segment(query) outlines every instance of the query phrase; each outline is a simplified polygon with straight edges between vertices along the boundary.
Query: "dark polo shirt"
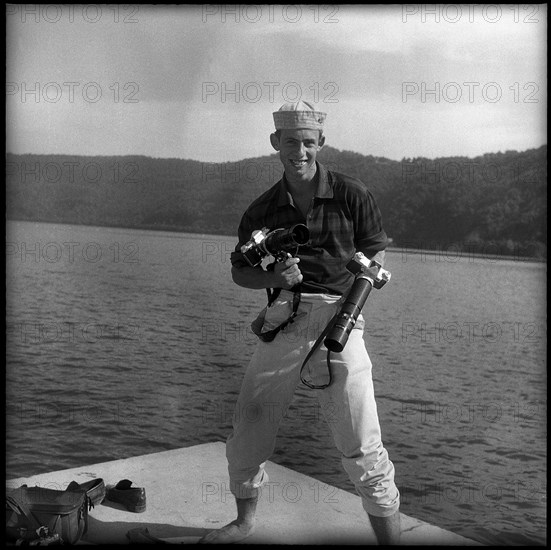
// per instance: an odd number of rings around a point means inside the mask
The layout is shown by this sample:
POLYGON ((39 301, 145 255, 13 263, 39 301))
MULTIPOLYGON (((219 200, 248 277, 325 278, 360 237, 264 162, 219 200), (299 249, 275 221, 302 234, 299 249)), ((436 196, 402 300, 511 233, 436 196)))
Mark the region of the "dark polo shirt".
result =
POLYGON ((231 257, 232 266, 248 266, 240 251, 241 246, 250 240, 252 231, 266 227, 271 230, 289 227, 297 223, 304 223, 311 234, 309 243, 300 247, 297 255, 300 259, 298 266, 303 276, 301 291, 311 293, 325 293, 343 295, 348 291, 353 281, 353 276, 345 267, 356 251, 360 251, 370 258, 387 247, 388 239, 382 225, 382 218, 373 196, 360 180, 325 169, 320 163, 316 163, 318 184, 312 205, 306 219, 294 205, 292 197, 288 189, 285 176, 253 202, 244 214, 238 229, 238 243, 231 257))

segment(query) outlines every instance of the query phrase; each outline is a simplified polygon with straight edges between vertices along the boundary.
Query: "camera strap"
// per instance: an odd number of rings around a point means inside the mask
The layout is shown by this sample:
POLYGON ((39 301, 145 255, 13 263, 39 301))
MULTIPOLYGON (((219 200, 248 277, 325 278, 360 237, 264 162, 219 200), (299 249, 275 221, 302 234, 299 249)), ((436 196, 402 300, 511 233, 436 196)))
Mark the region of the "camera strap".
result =
MULTIPOLYGON (((256 322, 252 324, 253 331, 262 341, 267 342, 273 341, 278 333, 291 323, 293 323, 298 311, 300 303, 300 285, 294 288, 293 299, 292 312, 289 318, 277 327, 269 331, 261 332, 263 322, 266 309, 270 307, 275 301, 281 292, 281 288, 271 289, 266 289, 268 297, 268 304, 263 313, 256 322)), ((327 349, 327 366, 329 378, 328 383, 317 385, 309 381, 304 377, 303 372, 306 365, 310 358, 319 347, 331 329, 338 316, 338 311, 330 320, 322 332, 319 336, 305 358, 300 369, 300 379, 303 384, 312 389, 323 389, 329 386, 332 381, 332 376, 330 364, 330 355, 331 351, 327 349)))
MULTIPOLYGON (((269 342, 273 341, 278 333, 282 330, 286 328, 289 324, 294 322, 294 318, 296 317, 300 303, 300 286, 298 285, 294 287, 292 310, 292 312, 289 318, 277 327, 271 330, 265 332, 261 332, 261 328, 265 313, 265 309, 261 318, 257 319, 258 325, 257 327, 253 322, 252 328, 253 332, 264 342, 269 342)), ((266 289, 268 296, 268 304, 266 309, 272 306, 282 290, 280 287, 275 289, 266 289)))
POLYGON ((330 362, 330 354, 331 352, 328 348, 326 359, 329 379, 327 383, 318 385, 312 383, 306 380, 303 375, 303 371, 308 361, 321 344, 328 333, 331 329, 338 316, 338 311, 330 320, 313 345, 303 362, 300 371, 300 379, 303 384, 312 389, 323 389, 329 386, 332 381, 332 376, 330 362))

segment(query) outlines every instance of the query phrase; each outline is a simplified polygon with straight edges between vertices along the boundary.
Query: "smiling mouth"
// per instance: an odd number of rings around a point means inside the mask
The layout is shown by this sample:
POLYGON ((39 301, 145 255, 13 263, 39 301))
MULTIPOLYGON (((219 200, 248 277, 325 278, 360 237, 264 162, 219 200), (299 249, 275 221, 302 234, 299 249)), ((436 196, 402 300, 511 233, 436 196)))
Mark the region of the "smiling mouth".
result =
POLYGON ((307 160, 290 160, 289 162, 294 166, 298 168, 299 168, 307 164, 307 160))

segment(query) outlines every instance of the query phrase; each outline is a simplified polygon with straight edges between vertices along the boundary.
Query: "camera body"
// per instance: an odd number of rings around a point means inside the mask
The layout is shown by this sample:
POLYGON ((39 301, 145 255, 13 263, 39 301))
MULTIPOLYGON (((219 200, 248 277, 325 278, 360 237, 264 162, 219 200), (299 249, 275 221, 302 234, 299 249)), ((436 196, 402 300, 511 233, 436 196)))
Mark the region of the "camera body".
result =
POLYGON ((284 261, 291 256, 291 252, 296 253, 298 247, 307 243, 310 237, 309 231, 306 225, 302 224, 296 224, 287 229, 280 228, 271 231, 267 228, 253 231, 250 240, 241 247, 241 251, 246 261, 251 267, 255 267, 261 264, 262 260, 267 256, 271 255, 278 262, 284 261))
POLYGON ((372 288, 380 289, 390 280, 391 276, 390 272, 384 270, 378 262, 368 259, 362 252, 357 252, 346 266, 349 271, 355 275, 355 280, 332 325, 324 342, 325 346, 331 351, 339 353, 344 349, 352 330, 372 288))
POLYGON ((391 277, 391 273, 383 269, 381 265, 377 262, 369 259, 361 252, 356 252, 355 254, 346 267, 349 271, 357 277, 363 277, 369 280, 374 288, 379 289, 389 281, 391 277))

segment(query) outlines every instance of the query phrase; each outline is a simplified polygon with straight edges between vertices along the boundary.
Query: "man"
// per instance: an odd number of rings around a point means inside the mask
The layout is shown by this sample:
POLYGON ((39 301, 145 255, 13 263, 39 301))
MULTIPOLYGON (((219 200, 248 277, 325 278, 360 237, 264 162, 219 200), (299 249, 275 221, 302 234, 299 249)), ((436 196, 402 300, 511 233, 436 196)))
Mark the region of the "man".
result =
MULTIPOLYGON (((200 543, 228 543, 242 540, 254 532, 256 507, 261 488, 269 479, 264 467, 274 449, 277 430, 303 374, 303 364, 321 332, 338 310, 355 278, 345 267, 357 250, 382 264, 387 241, 375 200, 362 182, 326 169, 315 160, 324 143, 323 126, 326 115, 317 111, 307 102, 284 104, 274 115, 276 132, 270 135, 271 145, 278 151, 284 170, 283 178, 253 202, 244 214, 238 232, 239 242, 231 258, 233 279, 236 284, 251 289, 268 289, 270 304, 257 321, 256 334, 278 332, 272 341, 260 340, 244 377, 233 420, 233 429, 226 446, 231 490, 236 499, 237 519, 220 529, 208 533, 200 543), (296 257, 275 263, 270 270, 259 266, 253 267, 244 258, 241 247, 250 240, 252 231, 260 229, 288 228, 298 223, 305 224, 309 230, 310 242, 298 249, 296 257), (272 294, 272 289, 279 289, 279 295, 272 294)), ((363 339, 364 320, 360 314, 342 353, 330 353, 321 344, 309 358, 307 367, 312 379, 322 409, 336 411, 327 420, 344 467, 356 487, 380 544, 398 544, 400 532, 399 493, 394 481, 394 468, 382 443, 371 374, 371 364, 363 339)))

